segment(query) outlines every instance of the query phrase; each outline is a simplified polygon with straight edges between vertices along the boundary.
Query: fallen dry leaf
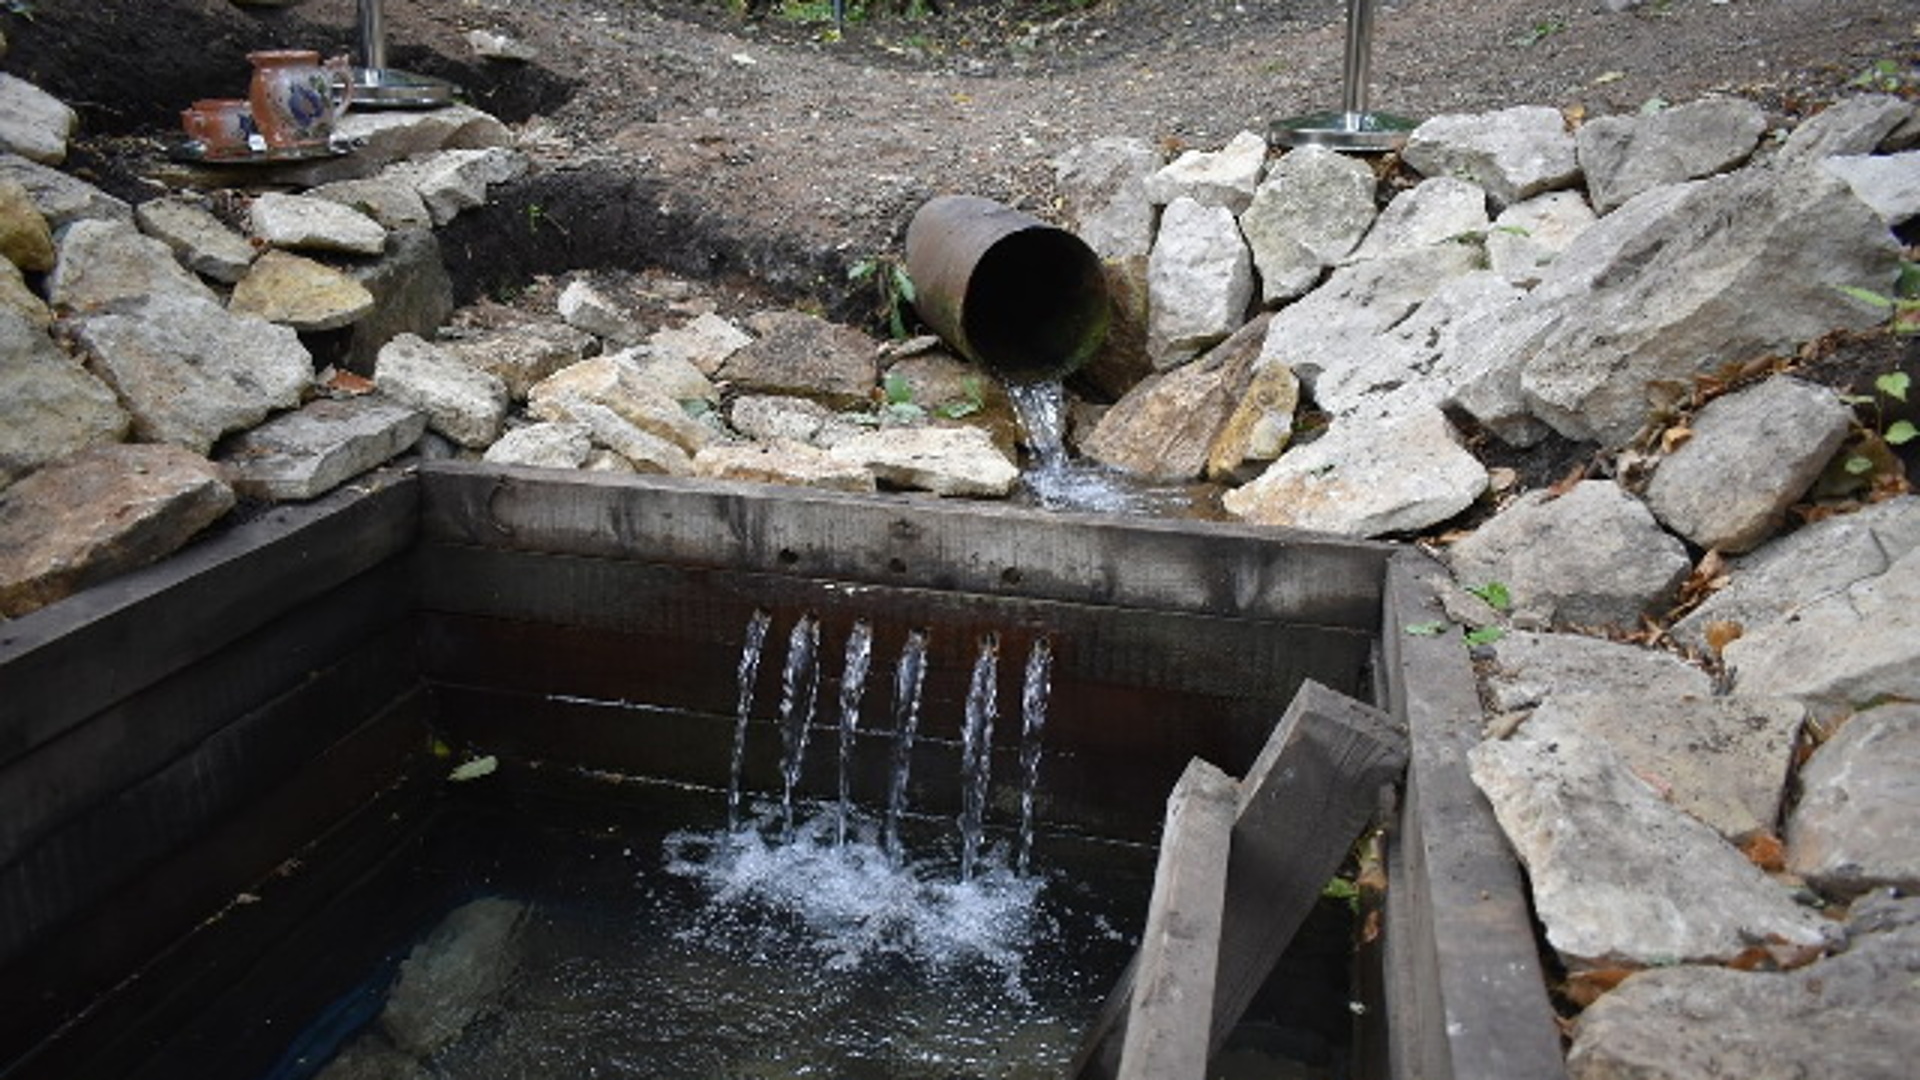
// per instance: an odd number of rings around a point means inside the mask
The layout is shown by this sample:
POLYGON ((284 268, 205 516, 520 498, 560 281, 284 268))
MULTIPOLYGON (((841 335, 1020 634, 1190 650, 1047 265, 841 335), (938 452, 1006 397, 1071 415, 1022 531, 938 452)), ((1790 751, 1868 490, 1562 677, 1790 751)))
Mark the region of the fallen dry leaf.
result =
POLYGON ((1707 623, 1704 629, 1704 639, 1710 651, 1717 656, 1725 647, 1743 636, 1744 628, 1740 622, 1731 620, 1715 620, 1707 623))
POLYGON ((1568 1001, 1580 1008, 1586 1008, 1633 974, 1639 969, 1623 967, 1610 967, 1577 972, 1568 975, 1562 986, 1562 992, 1568 1001))
POLYGON ((1784 853, 1784 844, 1778 837, 1770 833, 1762 832, 1749 837, 1739 845, 1742 854, 1763 871, 1775 873, 1785 870, 1784 853))

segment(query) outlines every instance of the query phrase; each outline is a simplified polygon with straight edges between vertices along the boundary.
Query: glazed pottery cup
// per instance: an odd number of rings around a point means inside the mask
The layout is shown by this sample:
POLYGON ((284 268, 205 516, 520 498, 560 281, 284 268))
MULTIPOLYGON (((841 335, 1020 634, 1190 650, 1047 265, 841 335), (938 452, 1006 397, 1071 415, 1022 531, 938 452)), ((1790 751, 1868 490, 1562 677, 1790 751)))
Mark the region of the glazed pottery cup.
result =
POLYGON ((249 101, 240 99, 201 99, 181 113, 183 128, 188 136, 199 143, 205 156, 210 159, 241 157, 264 147, 264 142, 256 144, 260 134, 254 123, 249 101))
POLYGON ((339 118, 346 111, 352 95, 353 79, 344 55, 322 63, 317 52, 308 50, 273 50, 247 54, 255 68, 249 94, 254 119, 269 148, 286 149, 327 144, 339 118))

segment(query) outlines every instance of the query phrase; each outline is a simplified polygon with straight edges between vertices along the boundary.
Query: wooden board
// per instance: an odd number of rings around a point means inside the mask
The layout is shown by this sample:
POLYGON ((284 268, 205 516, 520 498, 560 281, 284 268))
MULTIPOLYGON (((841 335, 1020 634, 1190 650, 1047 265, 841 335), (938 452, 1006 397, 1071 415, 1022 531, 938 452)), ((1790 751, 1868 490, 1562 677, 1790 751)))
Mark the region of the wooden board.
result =
POLYGON ((1381 568, 1392 547, 1250 526, 1046 513, 1001 505, 858 495, 727 482, 622 476, 439 462, 422 466, 422 539, 429 542, 552 552, 880 584, 1255 618, 1371 630, 1377 623, 1381 568))
POLYGON ((417 487, 410 478, 377 471, 312 503, 278 505, 259 518, 197 542, 162 563, 110 581, 19 619, 0 622, 0 762, 12 760, 177 670, 246 637, 287 610, 394 556, 412 542, 417 521, 417 487))
POLYGON ((1391 711, 1408 725, 1411 751, 1408 786, 1399 829, 1392 839, 1387 921, 1391 1073, 1399 1080, 1488 1080, 1510 1078, 1557 1080, 1566 1076, 1558 1031, 1541 970, 1527 894, 1518 866, 1487 802, 1469 777, 1465 754, 1478 740, 1482 717, 1475 680, 1459 635, 1408 635, 1405 627, 1444 619, 1433 590, 1446 571, 1420 552, 1406 551, 1389 563, 1381 642, 1388 669, 1391 711))

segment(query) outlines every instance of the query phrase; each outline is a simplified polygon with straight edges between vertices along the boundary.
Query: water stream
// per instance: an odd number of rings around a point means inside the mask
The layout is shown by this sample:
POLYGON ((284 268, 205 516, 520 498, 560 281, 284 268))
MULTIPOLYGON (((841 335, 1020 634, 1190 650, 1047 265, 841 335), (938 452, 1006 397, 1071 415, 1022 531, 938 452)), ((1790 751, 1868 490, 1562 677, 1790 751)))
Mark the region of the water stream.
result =
POLYGON ((998 645, 997 636, 989 634, 982 639, 971 677, 965 704, 961 766, 962 807, 958 822, 961 842, 960 879, 963 883, 972 880, 984 832, 986 807, 991 779, 991 740, 997 712, 996 696, 998 645))
POLYGON ((738 827, 745 752, 750 716, 760 659, 772 618, 769 612, 758 609, 749 621, 738 667, 738 703, 736 709, 736 723, 732 748, 728 802, 728 824, 730 829, 738 827))
POLYGON ((1027 383, 1008 383, 1006 388, 1026 438, 1030 459, 1021 482, 1036 504, 1048 510, 1073 510, 1103 513, 1181 513, 1191 500, 1185 495, 1144 487, 1121 471, 1098 464, 1072 461, 1066 445, 1067 411, 1065 389, 1060 380, 1044 380, 1027 383))
POLYGON ((858 733, 858 714, 870 663, 872 638, 871 624, 864 620, 855 621, 847 642, 839 700, 840 704, 837 819, 835 840, 836 846, 844 846, 847 838, 847 826, 852 803, 851 794, 852 759, 855 739, 858 733))
POLYGON ((1020 817, 1014 868, 1016 873, 1024 874, 1028 872, 1035 825, 1034 813, 1051 682, 1052 653, 1050 644, 1044 639, 1036 640, 1030 652, 1022 688, 1022 709, 1023 725, 1020 758, 1021 785, 1020 790, 1020 817))
POLYGON ((916 630, 909 633, 896 673, 894 704, 894 740, 890 765, 888 791, 882 838, 883 850, 896 861, 901 857, 900 826, 906 810, 911 771, 911 761, 918 728, 921 698, 925 674, 928 639, 924 631, 916 630))
POLYGON ((808 614, 796 622, 790 635, 782 682, 782 694, 779 711, 783 747, 782 766, 782 832, 790 839, 795 832, 794 798, 810 733, 817 696, 819 676, 818 662, 819 630, 817 619, 808 614))

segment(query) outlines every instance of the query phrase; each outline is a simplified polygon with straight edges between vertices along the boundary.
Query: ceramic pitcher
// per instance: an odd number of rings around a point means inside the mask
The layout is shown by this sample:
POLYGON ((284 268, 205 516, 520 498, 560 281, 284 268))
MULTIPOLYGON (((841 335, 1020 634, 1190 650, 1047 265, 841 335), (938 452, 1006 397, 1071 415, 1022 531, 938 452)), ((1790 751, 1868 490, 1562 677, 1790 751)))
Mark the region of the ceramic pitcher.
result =
POLYGON ((322 63, 318 52, 307 50, 271 50, 247 54, 255 69, 249 95, 255 124, 271 149, 284 149, 326 144, 352 96, 353 80, 344 55, 322 63))

